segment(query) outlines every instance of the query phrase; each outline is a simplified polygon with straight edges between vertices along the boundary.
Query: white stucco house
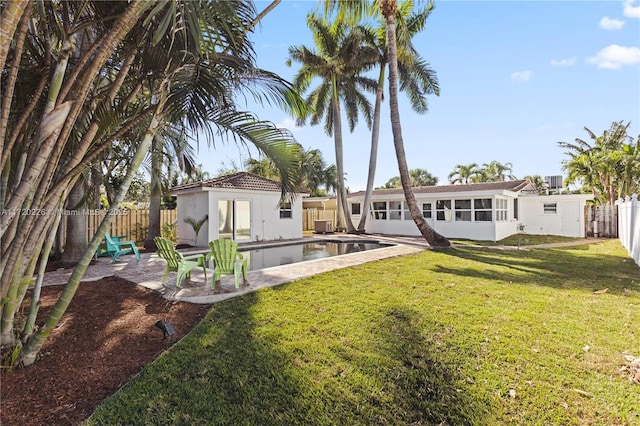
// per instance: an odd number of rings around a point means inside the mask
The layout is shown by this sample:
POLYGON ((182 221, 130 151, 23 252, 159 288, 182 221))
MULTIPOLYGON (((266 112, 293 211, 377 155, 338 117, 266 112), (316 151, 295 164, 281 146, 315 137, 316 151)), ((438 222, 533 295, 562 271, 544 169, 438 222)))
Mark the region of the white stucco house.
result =
MULTIPOLYGON (((414 188, 414 194, 428 224, 441 234, 448 238, 461 238, 475 240, 496 241, 520 232, 532 234, 585 237, 584 206, 594 196, 586 194, 539 195, 528 180, 514 180, 513 181, 418 187, 414 188)), ((411 219, 401 188, 373 190, 371 202, 371 210, 365 226, 366 232, 392 235, 419 235, 419 231, 411 219)), ((359 221, 365 194, 362 190, 348 195, 348 199, 353 222, 359 221)))
POLYGON ((240 242, 302 238, 302 204, 300 196, 291 202, 281 202, 281 183, 247 172, 241 172, 208 180, 177 186, 171 189, 171 194, 177 197, 177 244, 189 244, 197 246, 207 246, 209 241, 221 238, 228 238, 240 242), (183 220, 189 217, 199 221, 206 215, 208 219, 201 228, 196 242, 194 228, 183 220))

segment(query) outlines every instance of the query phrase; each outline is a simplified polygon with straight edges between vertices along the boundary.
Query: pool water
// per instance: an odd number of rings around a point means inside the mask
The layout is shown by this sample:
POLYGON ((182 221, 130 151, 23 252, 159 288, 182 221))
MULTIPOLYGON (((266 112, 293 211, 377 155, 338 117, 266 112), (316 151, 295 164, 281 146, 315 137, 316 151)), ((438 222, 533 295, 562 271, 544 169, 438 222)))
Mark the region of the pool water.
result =
POLYGON ((391 246, 388 244, 383 244, 376 242, 344 242, 316 241, 316 242, 292 244, 281 246, 276 246, 246 250, 238 249, 248 260, 248 270, 258 270, 271 267, 301 262, 346 254, 381 248, 391 246))

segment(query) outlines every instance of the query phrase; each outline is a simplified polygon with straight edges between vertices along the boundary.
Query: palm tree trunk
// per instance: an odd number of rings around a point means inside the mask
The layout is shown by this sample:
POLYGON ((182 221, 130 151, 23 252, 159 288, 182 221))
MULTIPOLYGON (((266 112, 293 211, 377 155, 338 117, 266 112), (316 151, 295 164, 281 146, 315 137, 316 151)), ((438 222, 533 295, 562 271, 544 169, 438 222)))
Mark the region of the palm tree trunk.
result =
POLYGON ((154 139, 152 143, 151 158, 152 165, 150 187, 149 223, 147 235, 144 241, 144 246, 147 251, 156 251, 157 249, 154 238, 161 236, 161 228, 160 221, 161 211, 160 213, 162 191, 161 186, 162 160, 163 151, 158 140, 154 139))
MULTIPOLYGON (((45 341, 59 322, 69 305, 79 286, 80 281, 110 225, 114 214, 110 213, 105 216, 79 262, 72 273, 64 289, 42 327, 28 339, 24 346, 18 362, 22 365, 27 366, 34 363, 38 353, 45 341)), ((125 198, 129 187, 149 148, 157 130, 161 124, 160 113, 164 103, 161 101, 145 135, 137 149, 128 171, 111 208, 109 212, 114 212, 125 198)))
POLYGON ((349 233, 354 233, 355 229, 350 216, 348 209, 347 195, 346 188, 344 181, 344 170, 343 143, 339 102, 335 80, 333 81, 334 93, 332 97, 333 109, 333 127, 335 147, 336 163, 338 178, 338 190, 340 195, 337 199, 338 203, 336 208, 343 213, 344 224, 340 224, 340 214, 338 214, 338 221, 337 228, 340 230, 344 229, 349 233))
POLYGON ((48 233, 47 239, 40 257, 40 262, 36 282, 33 288, 29 312, 22 334, 24 337, 29 338, 33 333, 38 311, 40 307, 40 297, 42 285, 49 255, 58 233, 58 229, 62 218, 61 212, 57 212, 56 217, 48 233))
MULTIPOLYGON (((6 196, 4 208, 17 211, 27 205, 39 211, 50 212, 59 207, 59 197, 73 177, 60 184, 60 188, 52 192, 49 186, 55 175, 55 171, 78 116, 82 112, 93 83, 107 59, 112 55, 117 45, 134 25, 142 11, 151 5, 137 0, 129 5, 100 44, 101 50, 91 57, 91 62, 80 78, 72 78, 70 84, 75 84, 72 100, 61 99, 58 95, 64 72, 59 69, 65 61, 59 61, 49 87, 48 108, 57 102, 57 107, 51 111, 46 108, 40 121, 38 134, 31 146, 29 154, 28 168, 24 175, 16 178, 16 189, 6 196), (43 201, 39 194, 45 193, 53 200, 43 201), (32 205, 31 199, 37 201, 32 205)), ((2 255, 0 259, 0 289, 4 305, 0 304, 2 315, 2 331, 0 337, 2 345, 6 340, 5 334, 9 316, 14 316, 15 310, 6 307, 10 304, 19 305, 30 281, 43 245, 42 236, 50 226, 54 219, 51 215, 32 215, 16 218, 4 217, 0 218, 0 240, 5 246, 8 241, 2 241, 4 236, 9 241, 10 249, 2 249, 2 255), (14 237, 8 238, 6 232, 13 233, 14 224, 19 224, 14 237)), ((27 139, 20 128, 13 131, 23 139, 27 139)), ((2 153, 2 161, 10 157, 6 151, 2 153)), ((6 41, 0 36, 0 45, 6 41)), ((94 253, 89 253, 89 260, 94 253)), ((76 155, 84 154, 76 151, 76 155)), ((11 136, 10 141, 15 139, 11 136)))
POLYGON ((0 70, 5 68, 4 67, 6 60, 13 37, 21 17, 25 11, 27 7, 28 0, 14 0, 4 3, 4 9, 0 18, 0 70))
MULTIPOLYGON (((21 18, 16 38, 13 56, 13 61, 8 67, 8 75, 5 79, 5 91, 0 109, 0 158, 3 158, 3 151, 6 145, 5 140, 12 101, 22 55, 24 44, 26 38, 29 20, 34 2, 28 2, 21 18)), ((4 168, 0 164, 0 169, 4 168)))
MULTIPOLYGON (((78 81, 74 99, 60 104, 50 112, 47 108, 40 123, 40 133, 37 145, 39 149, 30 163, 30 169, 20 181, 19 185, 6 202, 5 209, 12 211, 18 211, 27 197, 41 181, 40 188, 45 188, 53 175, 47 172, 54 167, 62 152, 72 128, 83 108, 84 103, 99 70, 113 53, 117 45, 135 24, 140 13, 149 7, 149 3, 139 2, 133 2, 120 17, 110 33, 105 37, 101 50, 92 58, 92 62, 85 71, 83 78, 78 81)), ((55 72, 51 79, 51 85, 47 100, 49 105, 53 105, 58 97, 64 76, 65 60, 57 64, 55 72)), ((9 225, 10 218, 3 215, 0 219, 0 238, 4 235, 9 225)), ((64 47, 71 47, 70 42, 65 41, 64 47)))
POLYGON ((386 66, 381 64, 374 108, 374 113, 372 127, 371 145, 367 184, 363 206, 361 213, 361 217, 358 226, 357 231, 361 233, 365 232, 365 225, 369 210, 375 177, 377 161, 377 156, 379 137, 379 131, 381 115, 381 106, 383 94, 385 71, 386 66))
POLYGON ((77 263, 81 258, 87 247, 87 219, 86 200, 84 196, 84 185, 82 179, 78 179, 72 188, 67 199, 67 208, 72 214, 67 215, 67 231, 65 241, 64 250, 61 260, 66 262, 77 263))
POLYGON ((398 104, 398 80, 395 17, 397 2, 394 0, 382 0, 381 3, 386 22, 386 32, 388 40, 389 52, 389 92, 391 123, 394 143, 400 176, 404 194, 410 213, 420 232, 430 245, 436 247, 445 247, 450 246, 450 242, 428 225, 417 205, 413 191, 403 143, 398 104))

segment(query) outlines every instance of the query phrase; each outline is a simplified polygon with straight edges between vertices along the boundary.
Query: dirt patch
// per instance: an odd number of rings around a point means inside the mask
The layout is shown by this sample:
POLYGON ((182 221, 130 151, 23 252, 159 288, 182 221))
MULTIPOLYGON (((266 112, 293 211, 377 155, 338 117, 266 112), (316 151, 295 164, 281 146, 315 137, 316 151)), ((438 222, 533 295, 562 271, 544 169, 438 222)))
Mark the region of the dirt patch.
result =
MULTIPOLYGON (((11 372, 1 372, 0 387, 0 424, 4 426, 15 425, 68 425, 77 424, 88 417, 102 400, 111 395, 161 353, 190 331, 204 317, 210 306, 165 300, 160 294, 119 278, 112 277, 93 282, 82 283, 63 318, 46 342, 37 361, 27 368, 19 368, 11 372), (158 320, 169 321, 173 326, 177 334, 165 340, 162 331, 154 325, 158 320)), ((42 288, 42 314, 48 313, 63 287, 52 286, 42 288)))

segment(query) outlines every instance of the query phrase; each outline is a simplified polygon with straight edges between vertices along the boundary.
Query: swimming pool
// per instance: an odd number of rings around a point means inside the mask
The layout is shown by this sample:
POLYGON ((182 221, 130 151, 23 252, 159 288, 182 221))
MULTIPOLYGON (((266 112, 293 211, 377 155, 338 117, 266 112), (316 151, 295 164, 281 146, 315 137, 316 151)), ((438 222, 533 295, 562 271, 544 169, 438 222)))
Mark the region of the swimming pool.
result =
POLYGON ((375 241, 349 242, 343 242, 319 240, 311 242, 295 243, 284 245, 247 249, 239 248, 239 250, 248 260, 248 270, 258 270, 271 267, 342 255, 387 247, 391 246, 391 244, 386 244, 375 241))

